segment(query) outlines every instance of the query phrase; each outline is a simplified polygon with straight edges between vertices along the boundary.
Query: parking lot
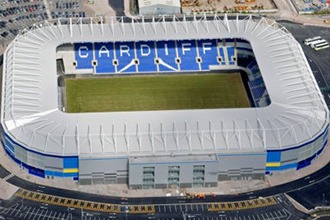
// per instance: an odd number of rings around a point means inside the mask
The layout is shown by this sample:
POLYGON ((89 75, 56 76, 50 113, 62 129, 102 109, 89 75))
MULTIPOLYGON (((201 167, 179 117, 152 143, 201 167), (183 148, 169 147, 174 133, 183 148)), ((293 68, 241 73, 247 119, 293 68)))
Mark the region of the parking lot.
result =
POLYGON ((46 206, 41 206, 40 208, 28 206, 21 204, 17 203, 7 208, 0 207, 0 216, 8 215, 12 217, 12 218, 19 219, 40 220, 51 220, 72 219, 72 214, 67 212, 63 212, 57 211, 48 210, 46 206))
POLYGON ((41 204, 38 206, 26 205, 22 202, 18 202, 6 208, 0 206, 0 218, 5 216, 17 220, 21 219, 32 220, 64 220, 75 219, 94 220, 117 219, 132 219, 136 220, 141 219, 174 220, 179 219, 206 220, 285 220, 298 219, 303 215, 298 215, 288 208, 282 207, 279 209, 274 207, 270 209, 248 210, 238 211, 240 210, 230 211, 206 212, 205 206, 199 204, 189 205, 185 209, 185 206, 174 206, 171 208, 168 206, 159 206, 159 211, 163 212, 162 214, 158 213, 150 213, 146 215, 134 215, 109 213, 91 212, 80 209, 57 209, 53 207, 49 207, 45 204, 41 204))

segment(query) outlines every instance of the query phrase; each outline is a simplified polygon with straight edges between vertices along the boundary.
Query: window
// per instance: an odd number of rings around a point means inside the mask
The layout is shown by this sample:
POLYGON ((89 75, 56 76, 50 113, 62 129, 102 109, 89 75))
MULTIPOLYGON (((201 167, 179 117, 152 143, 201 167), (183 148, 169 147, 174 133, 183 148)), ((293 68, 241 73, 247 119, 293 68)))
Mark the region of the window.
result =
POLYGON ((169 166, 168 169, 168 183, 169 185, 173 184, 178 185, 180 180, 180 166, 169 166))
POLYGON ((154 188, 155 176, 155 167, 143 167, 142 186, 143 189, 154 188))
POLYGON ((193 168, 193 187, 202 187, 204 186, 205 176, 205 165, 194 165, 193 168))

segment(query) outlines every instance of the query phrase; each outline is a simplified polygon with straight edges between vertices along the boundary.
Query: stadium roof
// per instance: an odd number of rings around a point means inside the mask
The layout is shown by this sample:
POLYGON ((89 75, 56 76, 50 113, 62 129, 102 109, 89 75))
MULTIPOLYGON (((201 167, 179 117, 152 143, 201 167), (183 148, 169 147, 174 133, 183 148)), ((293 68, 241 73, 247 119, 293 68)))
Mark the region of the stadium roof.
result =
POLYGON ((276 23, 263 18, 256 20, 251 16, 229 20, 226 15, 222 18, 216 16, 210 20, 205 17, 195 17, 190 21, 184 18, 180 21, 174 17, 172 21, 165 21, 164 17, 148 22, 133 20, 126 24, 123 19, 109 18, 108 24, 98 23, 93 20, 70 20, 65 24, 59 20, 54 23, 39 24, 19 34, 6 50, 4 62, 2 104, 1 120, 7 133, 23 145, 35 151, 58 155, 105 156, 190 154, 202 154, 236 152, 257 152, 273 149, 285 149, 305 143, 322 132, 328 125, 328 110, 302 50, 299 44, 287 30, 276 23), (58 95, 56 64, 56 47, 64 43, 121 41, 191 39, 212 38, 240 38, 248 40, 251 44, 266 86, 272 102, 269 106, 260 108, 193 110, 154 111, 98 113, 66 113, 58 110, 58 95))

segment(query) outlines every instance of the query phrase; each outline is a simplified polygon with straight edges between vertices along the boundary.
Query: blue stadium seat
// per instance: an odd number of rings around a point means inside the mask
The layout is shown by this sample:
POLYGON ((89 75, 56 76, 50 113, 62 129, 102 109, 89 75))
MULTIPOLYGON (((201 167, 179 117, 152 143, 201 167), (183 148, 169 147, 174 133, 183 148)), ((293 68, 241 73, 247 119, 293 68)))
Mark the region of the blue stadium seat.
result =
POLYGON ((221 60, 221 65, 226 65, 226 61, 224 53, 224 51, 223 47, 219 47, 219 52, 221 60))
POLYGON ((176 56, 177 58, 176 51, 176 46, 174 41, 158 41, 156 42, 157 48, 157 53, 159 60, 159 71, 164 71, 169 72, 178 71, 178 65, 176 62, 176 56))
POLYGON ((259 69, 257 65, 255 66, 253 66, 255 67, 251 69, 251 71, 253 75, 257 75, 259 73, 259 69))
POLYGON ((251 86, 252 88, 260 85, 263 84, 263 80, 262 77, 258 77, 253 80, 249 81, 250 88, 251 86))
POLYGON ((75 58, 77 65, 76 64, 76 69, 88 69, 93 68, 92 62, 93 58, 93 44, 91 43, 76 43, 75 45, 74 43, 75 58))
POLYGON ((95 59, 97 60, 96 73, 114 73, 115 71, 114 65, 113 64, 114 54, 113 43, 109 42, 110 43, 96 43, 94 44, 95 52, 95 59))
POLYGON ((218 56, 217 48, 217 44, 216 40, 199 40, 198 43, 198 51, 202 61, 201 64, 201 69, 204 70, 209 70, 209 66, 212 65, 219 65, 217 58, 218 56))
POLYGON ((248 69, 252 69, 257 63, 256 64, 256 60, 252 60, 254 61, 250 61, 252 62, 248 64, 247 67, 248 69))
POLYGON ((157 66, 155 63, 155 44, 153 41, 149 41, 147 42, 136 42, 135 45, 137 57, 139 61, 138 68, 138 72, 156 72, 157 70, 157 66))
POLYGON ((249 64, 247 65, 247 69, 249 69, 253 75, 257 75, 260 71, 259 72, 259 68, 256 61, 254 60, 249 64))
POLYGON ((235 58, 236 60, 235 55, 235 48, 230 46, 227 47, 227 52, 229 61, 229 65, 234 65, 235 63, 235 58))
POLYGON ((200 70, 199 65, 197 62, 196 57, 197 59, 197 54, 196 41, 194 40, 179 40, 181 41, 177 41, 177 45, 178 53, 180 60, 180 69, 184 71, 193 71, 200 70))
MULTIPOLYGON (((226 65, 226 59, 229 65, 235 65, 235 48, 232 46, 222 47, 221 40, 211 39, 195 40, 162 41, 118 42, 114 43, 110 42, 100 43, 80 43, 74 44, 75 56, 77 64, 75 69, 85 69, 94 68, 93 63, 95 59, 95 66, 96 73, 128 73, 164 72, 187 71, 192 71, 209 70, 211 65, 226 65), (228 58, 224 50, 224 49, 227 49, 228 58)), ((256 62, 248 64, 251 72, 258 74, 259 70, 256 62)))
POLYGON ((118 62, 117 70, 118 72, 129 73, 135 73, 136 71, 135 55, 134 48, 134 43, 132 42, 116 42, 115 45, 115 50, 116 58, 118 62))
POLYGON ((260 86, 256 87, 252 89, 252 93, 254 100, 256 100, 260 99, 265 91, 265 87, 263 86, 260 86))

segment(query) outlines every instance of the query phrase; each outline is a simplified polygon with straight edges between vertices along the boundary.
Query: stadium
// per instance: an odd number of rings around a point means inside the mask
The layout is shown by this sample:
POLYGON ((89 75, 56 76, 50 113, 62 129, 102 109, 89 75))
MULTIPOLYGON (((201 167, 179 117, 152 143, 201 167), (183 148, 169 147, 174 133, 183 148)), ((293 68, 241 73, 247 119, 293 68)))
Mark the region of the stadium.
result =
POLYGON ((107 21, 81 18, 40 23, 22 31, 7 47, 4 56, 1 109, 1 140, 6 152, 17 164, 30 173, 45 178, 70 178, 82 184, 113 183, 126 183, 130 188, 201 187, 217 186, 218 181, 233 180, 262 179, 265 175, 284 170, 295 171, 310 165, 322 152, 327 143, 328 136, 329 112, 300 45, 286 29, 275 22, 267 19, 249 16, 223 17, 194 16, 192 17, 153 17, 148 23, 145 19, 111 18, 107 21))

